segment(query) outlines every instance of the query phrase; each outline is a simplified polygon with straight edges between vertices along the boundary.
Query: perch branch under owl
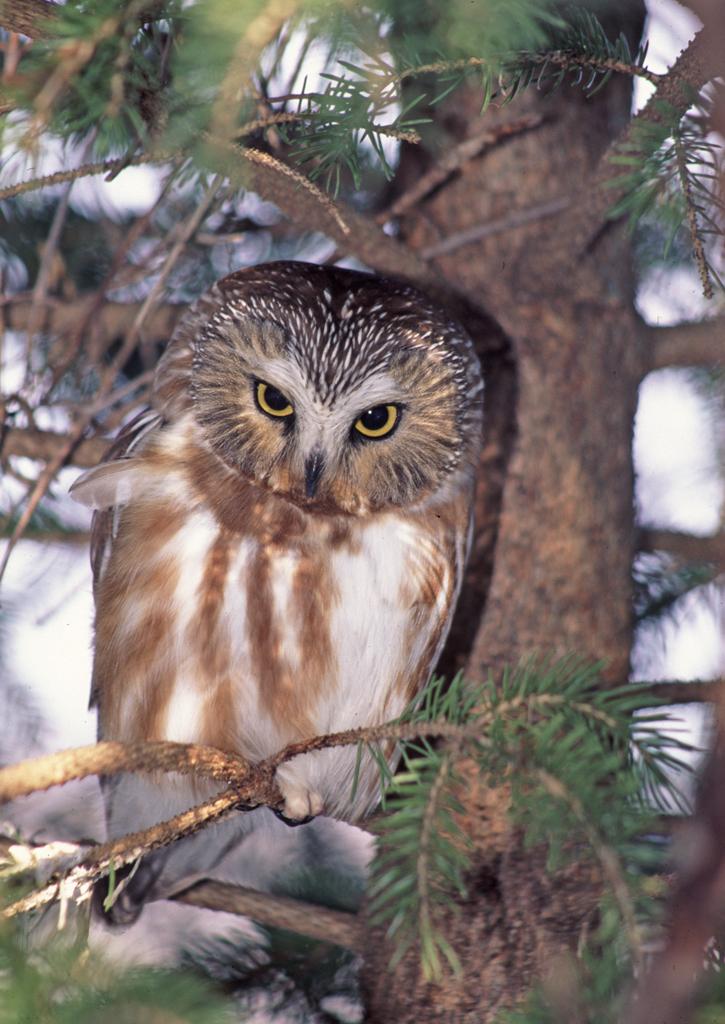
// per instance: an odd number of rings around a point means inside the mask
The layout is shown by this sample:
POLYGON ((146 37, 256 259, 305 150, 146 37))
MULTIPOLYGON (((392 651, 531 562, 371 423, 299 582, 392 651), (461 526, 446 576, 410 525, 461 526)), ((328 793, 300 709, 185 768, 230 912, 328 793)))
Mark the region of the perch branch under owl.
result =
MULTIPOLYGON (((259 764, 250 764, 239 756, 199 745, 168 742, 133 743, 105 742, 30 759, 0 770, 0 804, 90 775, 123 772, 161 772, 191 773, 233 784, 208 801, 155 826, 108 843, 84 849, 81 864, 75 859, 65 874, 3 909, 5 917, 24 913, 60 898, 71 888, 87 886, 114 868, 135 861, 138 857, 200 829, 242 805, 278 807, 283 801, 274 777, 278 765, 314 750, 360 743, 376 743, 384 739, 407 740, 423 737, 457 741, 484 735, 491 716, 483 714, 464 726, 448 721, 393 723, 320 736, 290 745, 259 764)), ((632 683, 631 691, 640 698, 638 707, 645 708, 661 702, 681 703, 715 701, 724 683, 720 680, 706 682, 632 683)), ((499 704, 499 712, 515 705, 516 700, 499 704)), ((185 902, 201 902, 199 894, 185 902)))
POLYGON ((0 771, 0 803, 95 774, 110 774, 123 771, 193 773, 233 784, 209 800, 154 826, 87 849, 79 864, 76 859, 62 875, 3 909, 2 915, 8 917, 31 911, 77 891, 83 899, 94 882, 114 869, 133 862, 140 857, 197 831, 241 806, 248 810, 261 805, 276 807, 282 805, 282 796, 275 782, 275 770, 285 762, 311 751, 363 742, 374 743, 386 739, 406 740, 421 736, 459 738, 479 732, 480 724, 461 726, 448 722, 420 723, 397 723, 336 733, 289 745, 272 757, 253 766, 241 757, 198 745, 163 742, 126 744, 109 741, 28 760, 0 771))

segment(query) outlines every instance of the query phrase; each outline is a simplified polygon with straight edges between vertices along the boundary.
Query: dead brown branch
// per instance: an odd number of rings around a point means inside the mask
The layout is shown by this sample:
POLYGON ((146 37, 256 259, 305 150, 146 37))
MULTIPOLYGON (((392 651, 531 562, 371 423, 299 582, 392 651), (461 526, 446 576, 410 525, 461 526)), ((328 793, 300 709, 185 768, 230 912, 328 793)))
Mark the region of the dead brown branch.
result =
POLYGON ((92 883, 109 872, 112 866, 117 868, 133 862, 142 856, 198 831, 207 824, 220 819, 243 804, 236 786, 222 792, 212 799, 172 818, 139 832, 128 835, 114 841, 91 847, 81 861, 60 877, 2 909, 2 916, 11 917, 36 909, 54 901, 75 898, 79 900, 89 895, 92 883))
POLYGON ((152 153, 154 152, 104 161, 90 162, 68 170, 58 171, 51 174, 27 180, 0 188, 0 200, 11 198, 32 191, 74 181, 80 178, 102 174, 108 175, 123 169, 127 166, 134 166, 157 163, 166 163, 173 159, 174 154, 167 152, 152 153))
POLYGON ((172 900, 201 908, 242 915, 268 927, 283 928, 321 941, 330 942, 359 953, 365 952, 365 933, 360 919, 353 913, 334 910, 288 897, 264 893, 248 888, 210 880, 203 880, 174 895, 172 900))
MULTIPOLYGON (((45 304, 39 327, 56 336, 70 334, 82 323, 95 303, 94 297, 85 296, 72 301, 48 300, 45 304)), ((99 338, 109 343, 125 336, 140 313, 141 303, 106 302, 98 310, 93 322, 93 327, 99 338)), ((143 325, 143 338, 148 341, 163 342, 168 340, 178 319, 186 307, 182 305, 161 304, 157 306, 145 317, 143 325)), ((21 332, 26 331, 30 323, 32 303, 29 299, 16 300, 11 297, 4 303, 5 329, 21 332)))
MULTIPOLYGON (((48 462, 55 459, 59 453, 67 447, 69 438, 65 435, 29 428, 10 428, 5 434, 0 452, 0 456, 21 456, 48 462)), ((84 468, 95 466, 101 459, 110 442, 101 438, 93 438, 80 442, 73 452, 71 458, 72 464, 84 468)))

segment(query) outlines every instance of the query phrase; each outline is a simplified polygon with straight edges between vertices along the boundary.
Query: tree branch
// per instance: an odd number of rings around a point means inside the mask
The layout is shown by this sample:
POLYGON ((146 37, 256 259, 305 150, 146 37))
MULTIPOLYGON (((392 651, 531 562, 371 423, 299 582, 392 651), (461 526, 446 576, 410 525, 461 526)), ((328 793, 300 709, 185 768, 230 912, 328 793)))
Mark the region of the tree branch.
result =
MULTIPOLYGON (((123 338, 131 328, 142 308, 142 303, 125 303, 107 302, 98 311, 92 322, 92 329, 102 339, 109 341, 123 338)), ((71 332, 86 314, 95 297, 84 297, 69 302, 49 301, 45 303, 45 312, 39 323, 39 328, 55 335, 62 335, 71 332)), ((143 329, 143 339, 147 341, 163 342, 168 340, 179 317, 187 309, 185 305, 162 304, 154 308, 144 320, 143 329)), ((14 300, 11 296, 3 305, 6 330, 26 331, 31 321, 32 302, 27 299, 14 300)))
MULTIPOLYGON (((57 457, 58 453, 66 448, 70 439, 68 435, 28 428, 11 428, 6 431, 0 447, 0 457, 20 456, 49 462, 57 457)), ((73 465, 84 468, 96 466, 101 459, 111 441, 101 438, 92 438, 81 442, 71 455, 70 461, 73 465)))
POLYGON ((364 929, 357 915, 288 897, 264 893, 248 888, 211 880, 202 880, 172 896, 173 901, 211 910, 236 914, 250 918, 263 925, 290 930, 321 941, 330 942, 362 954, 366 947, 364 929))
POLYGON ((30 191, 65 183, 73 182, 80 178, 102 174, 111 175, 130 166, 135 166, 153 163, 166 163, 173 159, 174 154, 165 152, 155 153, 137 154, 131 157, 126 156, 105 161, 92 162, 84 164, 74 168, 27 180, 6 186, 0 190, 0 200, 16 197, 30 191))
POLYGON ((56 4, 41 0, 0 0, 0 25, 8 31, 15 32, 34 38, 43 38, 48 34, 42 24, 54 15, 56 4))
POLYGON ((64 900, 76 898, 79 902, 90 894, 90 887, 96 880, 109 872, 111 867, 118 868, 179 839, 193 834, 209 823, 220 820, 225 815, 243 805, 251 809, 240 797, 238 789, 234 786, 220 793, 210 800, 161 823, 111 842, 91 847, 81 861, 60 877, 2 909, 2 916, 11 917, 39 908, 57 899, 64 900))
POLYGON ((0 804, 5 802, 94 774, 102 775, 125 771, 195 773, 215 780, 240 784, 253 774, 258 777, 260 770, 239 756, 204 746, 161 741, 144 743, 123 743, 112 741, 103 741, 98 743, 26 760, 14 765, 0 769, 0 804))
POLYGON ((647 529, 639 531, 639 550, 652 551, 660 550, 675 555, 684 561, 713 563, 718 571, 725 569, 725 532, 720 532, 714 535, 701 537, 675 531, 647 529))
POLYGON ((508 345, 500 326, 480 307, 480 296, 466 294, 441 281, 440 274, 410 248, 388 235, 371 219, 340 203, 335 203, 304 177, 278 160, 258 151, 209 139, 209 144, 216 158, 217 168, 229 176, 232 181, 255 192, 263 198, 274 203, 297 227, 316 232, 323 232, 337 243, 341 252, 353 254, 375 271, 395 277, 403 277, 420 287, 450 310, 472 334, 479 354, 503 351, 508 345))
POLYGON ((436 188, 442 184, 453 174, 473 159, 479 157, 487 150, 497 146, 509 138, 534 129, 541 125, 544 119, 541 114, 529 114, 497 126, 480 129, 449 150, 444 152, 439 161, 386 209, 375 216, 376 224, 382 225, 394 217, 401 216, 411 209, 436 188))
POLYGON ((671 326, 661 327, 648 325, 642 322, 640 326, 640 335, 650 352, 649 371, 670 367, 701 366, 716 367, 725 361, 722 339, 725 334, 725 318, 719 317, 713 319, 696 322, 687 322, 671 326))
POLYGON ((631 684, 632 694, 641 698, 640 702, 635 706, 639 709, 648 708, 661 704, 709 703, 718 701, 722 696, 725 689, 725 680, 717 679, 706 681, 697 680, 689 681, 675 681, 653 682, 638 681, 631 684))
MULTIPOLYGON (((701 30, 689 43, 666 74, 661 79, 645 107, 630 120, 626 129, 609 147, 600 161, 594 179, 578 197, 576 206, 568 217, 562 219, 558 228, 561 237, 565 238, 572 262, 580 260, 583 253, 592 245, 607 218, 607 212, 623 193, 618 189, 605 186, 614 175, 613 164, 609 162, 635 137, 639 126, 644 122, 660 122, 662 118, 662 104, 667 104, 683 116, 692 103, 693 97, 710 81, 722 73, 722 63, 719 41, 701 30)), ((552 277, 561 273, 561 267, 554 261, 549 270, 552 277)))

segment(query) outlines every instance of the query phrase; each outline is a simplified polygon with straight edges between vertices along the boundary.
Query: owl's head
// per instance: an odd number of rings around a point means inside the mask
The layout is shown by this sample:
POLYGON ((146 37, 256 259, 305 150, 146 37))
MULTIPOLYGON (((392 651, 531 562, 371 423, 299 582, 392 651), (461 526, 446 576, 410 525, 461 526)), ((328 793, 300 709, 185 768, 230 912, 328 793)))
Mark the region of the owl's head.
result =
POLYGON ((195 304, 179 326, 158 368, 155 403, 170 420, 191 410, 211 447, 233 470, 300 505, 327 511, 361 514, 396 505, 410 505, 442 488, 455 472, 470 470, 479 444, 482 382, 478 362, 465 331, 418 291, 402 283, 352 271, 282 261, 252 268, 225 277, 195 304))

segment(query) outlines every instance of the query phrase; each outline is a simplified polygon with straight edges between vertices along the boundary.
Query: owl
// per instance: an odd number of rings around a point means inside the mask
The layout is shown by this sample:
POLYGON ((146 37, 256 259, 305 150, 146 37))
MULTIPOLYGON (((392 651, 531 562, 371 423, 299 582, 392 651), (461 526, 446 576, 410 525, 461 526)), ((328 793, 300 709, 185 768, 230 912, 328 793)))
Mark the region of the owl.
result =
MULTIPOLYGON (((124 428, 102 464, 78 479, 72 496, 94 509, 92 556, 96 610, 92 702, 98 706, 99 738, 126 741, 170 740, 210 745, 259 762, 293 741, 395 719, 425 684, 441 651, 452 617, 470 542, 473 483, 482 423, 482 378, 471 340, 445 312, 408 284, 359 272, 295 262, 278 262, 241 270, 217 282, 181 319, 157 368, 151 408, 124 428)), ((357 822, 377 803, 378 769, 371 760, 356 771, 356 748, 335 748, 301 755, 277 771, 284 819, 293 824, 322 814, 357 822)), ((144 827, 198 802, 199 789, 186 779, 123 778, 106 792, 111 836, 144 827)), ((186 867, 196 867, 192 849, 186 867)))

